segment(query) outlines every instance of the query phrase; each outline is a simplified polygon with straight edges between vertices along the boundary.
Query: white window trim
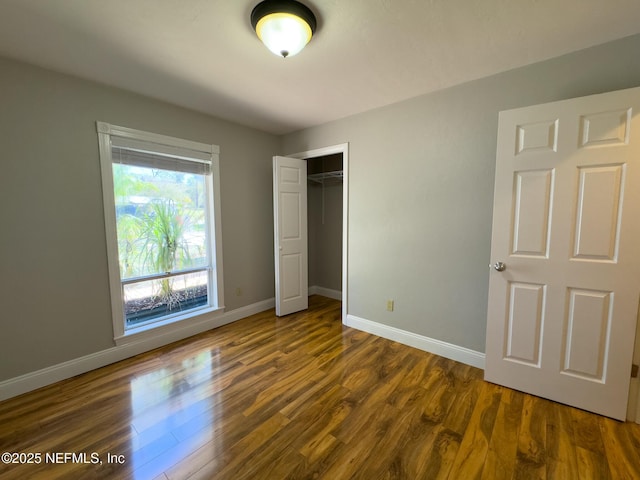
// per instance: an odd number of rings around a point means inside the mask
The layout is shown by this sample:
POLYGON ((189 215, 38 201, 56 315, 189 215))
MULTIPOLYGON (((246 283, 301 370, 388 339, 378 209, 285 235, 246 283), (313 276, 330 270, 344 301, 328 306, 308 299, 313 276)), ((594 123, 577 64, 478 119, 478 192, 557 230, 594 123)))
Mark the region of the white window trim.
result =
POLYGON ((219 158, 219 146, 206 144, 114 125, 97 121, 97 127, 101 169, 105 225, 114 340, 117 345, 126 344, 156 335, 162 335, 183 329, 185 321, 196 323, 207 317, 223 315, 224 311, 220 193, 219 158), (213 188, 208 211, 213 213, 214 219, 209 221, 211 244, 211 263, 214 273, 209 295, 215 299, 214 306, 202 308, 171 316, 167 319, 125 330, 124 312, 118 252, 114 189, 111 149, 111 136, 128 138, 150 142, 170 148, 187 149, 212 156, 211 168, 213 188))

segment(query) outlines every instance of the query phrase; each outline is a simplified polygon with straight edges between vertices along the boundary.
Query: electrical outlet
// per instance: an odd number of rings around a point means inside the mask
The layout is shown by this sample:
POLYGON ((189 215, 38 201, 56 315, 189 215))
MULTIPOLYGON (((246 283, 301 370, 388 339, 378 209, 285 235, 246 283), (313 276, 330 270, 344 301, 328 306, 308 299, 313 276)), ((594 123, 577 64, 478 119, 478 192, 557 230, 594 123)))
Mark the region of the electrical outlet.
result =
POLYGON ((242 289, 239 287, 237 287, 235 291, 236 296, 242 296, 242 289))
POLYGON ((386 309, 387 311, 392 312, 393 312, 394 308, 394 300, 387 300, 386 309))

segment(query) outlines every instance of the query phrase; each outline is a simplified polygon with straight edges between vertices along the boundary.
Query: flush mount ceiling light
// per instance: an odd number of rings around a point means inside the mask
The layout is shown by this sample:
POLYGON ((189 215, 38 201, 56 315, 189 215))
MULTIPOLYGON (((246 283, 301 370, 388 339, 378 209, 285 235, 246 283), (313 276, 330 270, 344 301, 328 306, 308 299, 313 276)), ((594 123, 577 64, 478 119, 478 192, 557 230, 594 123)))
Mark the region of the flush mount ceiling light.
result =
POLYGON ((294 55, 301 51, 310 40, 316 28, 316 19, 312 11, 306 6, 295 0, 265 0, 258 4, 251 13, 251 23, 261 41, 275 54, 284 58, 294 55))

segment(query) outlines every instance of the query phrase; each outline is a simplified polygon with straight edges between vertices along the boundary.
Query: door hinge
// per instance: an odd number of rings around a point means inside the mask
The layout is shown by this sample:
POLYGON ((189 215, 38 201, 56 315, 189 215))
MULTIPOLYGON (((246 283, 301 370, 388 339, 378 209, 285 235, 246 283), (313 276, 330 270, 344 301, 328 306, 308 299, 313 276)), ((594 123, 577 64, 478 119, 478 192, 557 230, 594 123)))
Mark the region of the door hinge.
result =
POLYGON ((631 378, 636 378, 638 377, 639 369, 639 365, 635 364, 632 364, 631 374, 631 378))

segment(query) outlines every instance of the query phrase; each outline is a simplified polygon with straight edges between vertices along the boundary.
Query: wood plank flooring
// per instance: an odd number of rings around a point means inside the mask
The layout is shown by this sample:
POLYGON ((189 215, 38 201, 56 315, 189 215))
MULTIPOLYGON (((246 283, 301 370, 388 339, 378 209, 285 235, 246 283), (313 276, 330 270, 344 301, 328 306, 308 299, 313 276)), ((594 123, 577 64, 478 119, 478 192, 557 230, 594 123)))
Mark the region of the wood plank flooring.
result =
POLYGON ((191 338, 0 403, 0 452, 41 453, 40 463, 0 465, 0 479, 254 479, 492 479, 640 479, 640 425, 611 420, 484 382, 482 371, 341 325, 339 302, 314 295, 309 311, 278 319, 271 310, 191 338))

